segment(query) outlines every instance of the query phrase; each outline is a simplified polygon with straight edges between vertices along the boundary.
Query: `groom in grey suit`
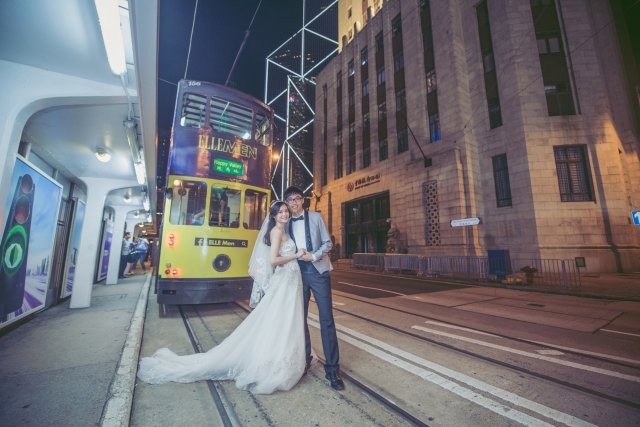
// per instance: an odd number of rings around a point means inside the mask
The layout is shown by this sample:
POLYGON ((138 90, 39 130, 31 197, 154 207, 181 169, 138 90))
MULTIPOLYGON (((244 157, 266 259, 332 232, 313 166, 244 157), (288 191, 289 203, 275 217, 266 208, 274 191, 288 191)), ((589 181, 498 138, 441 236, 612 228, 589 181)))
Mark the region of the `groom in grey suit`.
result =
POLYGON ((316 212, 311 212, 303 210, 304 194, 299 188, 291 186, 284 192, 284 199, 290 210, 292 215, 285 228, 290 238, 295 241, 297 250, 304 247, 307 251, 299 261, 303 285, 305 340, 306 344, 306 362, 305 375, 312 359, 311 352, 311 345, 307 319, 311 291, 312 291, 318 308, 322 340, 325 358, 325 377, 330 381, 331 387, 337 390, 344 390, 344 384, 338 373, 339 367, 339 356, 338 343, 332 309, 332 301, 330 277, 329 272, 333 269, 328 254, 332 247, 332 243, 321 215, 316 212))

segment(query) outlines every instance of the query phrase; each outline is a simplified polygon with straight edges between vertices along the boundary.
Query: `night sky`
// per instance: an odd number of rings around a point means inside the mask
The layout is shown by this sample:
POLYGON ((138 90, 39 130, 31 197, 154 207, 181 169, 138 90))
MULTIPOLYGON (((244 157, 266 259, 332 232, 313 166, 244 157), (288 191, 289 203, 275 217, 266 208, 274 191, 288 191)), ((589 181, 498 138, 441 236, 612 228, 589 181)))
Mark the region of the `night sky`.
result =
MULTIPOLYGON (((220 84, 224 84, 256 8, 260 0, 199 0, 188 69, 187 78, 220 84)), ((158 94, 158 187, 164 186, 168 147, 177 87, 162 80, 176 83, 184 77, 191 30, 196 0, 160 0, 159 69, 158 94)), ((237 89, 263 100, 266 57, 302 27, 302 0, 263 0, 252 27, 250 35, 231 79, 237 89)))

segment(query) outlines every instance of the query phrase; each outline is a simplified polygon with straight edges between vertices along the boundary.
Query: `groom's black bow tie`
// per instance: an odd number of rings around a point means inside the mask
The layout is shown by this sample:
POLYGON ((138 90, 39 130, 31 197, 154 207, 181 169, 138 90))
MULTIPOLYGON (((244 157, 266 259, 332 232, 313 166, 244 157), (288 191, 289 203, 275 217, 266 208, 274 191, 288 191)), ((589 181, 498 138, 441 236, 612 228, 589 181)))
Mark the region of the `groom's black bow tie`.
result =
POLYGON ((300 215, 299 217, 292 217, 291 220, 295 222, 296 221, 304 219, 304 215, 300 215))

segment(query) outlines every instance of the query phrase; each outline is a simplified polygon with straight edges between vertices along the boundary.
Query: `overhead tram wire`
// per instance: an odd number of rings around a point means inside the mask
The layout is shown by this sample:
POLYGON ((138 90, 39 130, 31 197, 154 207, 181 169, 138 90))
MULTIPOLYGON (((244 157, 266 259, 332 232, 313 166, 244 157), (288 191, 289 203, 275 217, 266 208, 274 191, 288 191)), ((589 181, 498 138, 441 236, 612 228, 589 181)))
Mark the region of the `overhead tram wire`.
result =
POLYGON ((194 15, 192 23, 192 27, 190 37, 188 52, 188 56, 187 57, 185 70, 184 77, 182 78, 186 79, 189 64, 190 54, 192 43, 192 39, 194 30, 197 11, 198 4, 198 0, 196 0, 194 11, 194 15))
POLYGON ((252 19, 246 31, 245 30, 245 35, 238 52, 235 59, 225 83, 225 86, 229 86, 231 79, 233 73, 239 58, 250 34, 250 29, 254 21, 261 4, 263 0, 260 0, 258 5, 255 11, 252 19))

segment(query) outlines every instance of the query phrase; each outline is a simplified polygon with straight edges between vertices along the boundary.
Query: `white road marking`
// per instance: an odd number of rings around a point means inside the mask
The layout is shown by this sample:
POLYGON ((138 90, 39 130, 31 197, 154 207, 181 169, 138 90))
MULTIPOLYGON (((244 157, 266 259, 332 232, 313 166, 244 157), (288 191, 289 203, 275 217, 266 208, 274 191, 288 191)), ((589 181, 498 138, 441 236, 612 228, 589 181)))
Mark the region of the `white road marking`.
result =
POLYGON ((566 354, 556 350, 535 350, 536 353, 544 355, 550 355, 561 356, 566 354))
POLYGON ((589 371, 640 383, 640 377, 637 377, 599 368, 568 361, 553 358, 537 354, 511 348, 461 336, 447 333, 415 325, 411 328, 427 332, 467 342, 504 351, 550 362, 583 370, 589 371))
MULTIPOLYGON (((378 347, 388 352, 420 365, 479 390, 493 395, 501 399, 572 427, 595 427, 595 425, 570 415, 527 399, 456 371, 419 357, 336 323, 337 329, 378 347)), ((392 357, 387 354, 340 333, 340 338, 360 348, 367 346, 363 350, 373 349, 370 353, 377 356, 381 353, 387 361, 393 364, 406 362, 392 357)), ((476 402, 472 399, 477 397, 491 401, 473 392, 470 397, 462 396, 476 402)), ((312 313, 308 313, 310 318, 318 320, 318 316, 312 313)), ((308 323, 319 329, 317 322, 308 323)), ((425 370, 423 375, 436 375, 425 370)), ((505 412, 497 411, 500 415, 507 416, 505 412)), ((454 383, 459 389, 467 390, 454 383)), ((516 411, 509 408, 508 412, 516 411)), ((414 365, 408 364, 411 368, 414 365)), ((422 375, 416 374, 425 379, 422 375)), ((438 381, 437 385, 442 385, 438 381)))
POLYGON ((589 355, 625 362, 627 362, 640 365, 640 360, 634 359, 625 358, 611 355, 594 352, 587 351, 558 345, 535 341, 531 341, 531 342, 547 346, 565 350, 584 354, 589 355))
POLYGON ((493 337, 500 338, 499 336, 484 332, 467 328, 453 325, 436 321, 428 320, 424 322, 426 323, 449 328, 459 330, 461 330, 473 333, 489 336, 493 337))
POLYGON ((346 304, 337 302, 332 302, 333 305, 343 306, 346 304))
POLYGON ((404 294, 396 292, 378 288, 369 287, 358 285, 353 284, 344 282, 338 282, 338 283, 356 287, 375 290, 386 292, 402 296, 406 296, 406 294, 404 294))
MULTIPOLYGON (((524 413, 508 407, 493 400, 480 395, 477 393, 437 374, 418 367, 362 342, 344 334, 338 333, 338 337, 342 340, 404 370, 460 396, 497 414, 513 420, 519 423, 527 426, 552 427, 552 425, 524 413)), ((308 324, 319 329, 320 325, 313 321, 308 321, 308 324)))
POLYGON ((640 337, 640 335, 636 334, 629 333, 618 331, 606 329, 599 329, 602 331, 610 332, 627 335, 638 337, 640 337))

